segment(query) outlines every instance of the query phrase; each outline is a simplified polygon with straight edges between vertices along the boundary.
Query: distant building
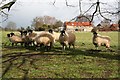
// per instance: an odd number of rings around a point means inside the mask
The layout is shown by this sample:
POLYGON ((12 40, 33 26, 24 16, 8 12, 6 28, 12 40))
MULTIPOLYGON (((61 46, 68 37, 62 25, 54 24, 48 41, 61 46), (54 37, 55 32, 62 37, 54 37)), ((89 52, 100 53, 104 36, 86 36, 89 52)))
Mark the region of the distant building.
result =
POLYGON ((108 26, 101 26, 101 24, 98 24, 97 26, 99 31, 118 31, 119 29, 118 24, 111 24, 108 26))
POLYGON ((110 27, 111 30, 114 31, 118 31, 119 29, 119 28, 118 24, 111 24, 110 27))
POLYGON ((93 29, 93 25, 89 22, 65 22, 65 24, 66 30, 75 31, 91 31, 93 29))

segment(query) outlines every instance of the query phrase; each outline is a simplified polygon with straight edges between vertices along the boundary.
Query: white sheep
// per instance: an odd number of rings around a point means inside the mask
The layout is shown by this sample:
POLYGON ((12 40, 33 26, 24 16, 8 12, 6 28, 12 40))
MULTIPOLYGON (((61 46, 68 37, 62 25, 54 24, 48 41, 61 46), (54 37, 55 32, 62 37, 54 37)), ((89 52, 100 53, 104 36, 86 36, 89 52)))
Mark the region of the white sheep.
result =
POLYGON ((111 48, 110 47, 110 37, 108 36, 103 36, 99 35, 96 31, 92 30, 91 32, 93 33, 93 43, 97 49, 99 45, 100 46, 106 46, 107 49, 111 48))
POLYGON ((51 49, 52 45, 53 47, 54 42, 54 38, 50 33, 44 32, 42 33, 34 39, 34 40, 38 46, 40 43, 40 47, 42 45, 44 45, 47 50, 50 49, 51 49))
POLYGON ((62 30, 59 38, 59 41, 62 46, 62 47, 64 51, 67 46, 68 45, 69 45, 69 49, 72 44, 73 48, 75 48, 75 44, 76 38, 75 34, 71 32, 65 32, 63 29, 63 32, 62 30))
MULTIPOLYGON (((28 30, 28 33, 27 31, 23 33, 27 34, 25 35, 30 37, 28 38, 32 40, 33 40, 37 37, 44 33, 46 33, 46 31, 38 31, 28 30)), ((48 32, 47 31, 47 33, 48 33, 48 32)))

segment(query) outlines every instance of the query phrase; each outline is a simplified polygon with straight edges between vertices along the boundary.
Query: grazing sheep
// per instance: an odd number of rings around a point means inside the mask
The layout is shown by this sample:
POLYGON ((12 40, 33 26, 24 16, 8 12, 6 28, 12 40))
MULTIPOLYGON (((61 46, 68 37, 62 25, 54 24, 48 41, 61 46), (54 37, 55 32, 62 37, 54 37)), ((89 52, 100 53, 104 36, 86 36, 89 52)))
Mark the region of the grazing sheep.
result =
POLYGON ((14 46, 14 44, 18 45, 16 44, 21 43, 21 46, 24 42, 21 37, 14 34, 15 33, 9 33, 11 34, 7 34, 8 39, 9 37, 10 42, 12 42, 12 46, 14 46))
POLYGON ((96 31, 92 30, 91 32, 93 33, 93 43, 97 49, 99 45, 100 46, 107 46, 105 47, 109 49, 110 47, 110 37, 108 36, 103 36, 99 35, 96 31))
POLYGON ((64 50, 66 46, 67 48, 67 45, 69 45, 69 49, 72 44, 73 48, 75 48, 74 44, 75 46, 76 37, 74 33, 70 32, 65 32, 63 29, 63 32, 62 30, 59 38, 59 41, 62 46, 63 50, 64 50))
POLYGON ((52 47, 54 42, 54 38, 50 33, 44 32, 42 33, 37 37, 33 40, 37 43, 38 46, 40 43, 40 46, 44 45, 47 50, 50 49, 52 48, 50 47, 52 47))

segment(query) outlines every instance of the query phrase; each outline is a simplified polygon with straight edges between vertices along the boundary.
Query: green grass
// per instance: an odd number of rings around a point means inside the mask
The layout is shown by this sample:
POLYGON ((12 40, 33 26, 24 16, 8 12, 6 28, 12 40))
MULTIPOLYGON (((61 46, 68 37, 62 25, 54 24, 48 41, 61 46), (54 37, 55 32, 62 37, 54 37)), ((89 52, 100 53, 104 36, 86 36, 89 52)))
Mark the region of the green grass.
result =
POLYGON ((118 63, 119 59, 118 48, 120 45, 118 45, 118 32, 99 32, 99 34, 104 35, 110 36, 111 38, 111 50, 113 51, 106 51, 105 47, 99 47, 99 50, 101 51, 91 51, 95 49, 94 45, 92 43, 92 33, 88 32, 77 32, 75 33, 77 38, 75 51, 74 49, 68 49, 64 51, 62 51, 59 43, 56 43, 54 48, 50 51, 47 52, 43 50, 38 50, 36 51, 33 47, 29 48, 26 48, 22 47, 19 45, 16 47, 12 47, 8 44, 10 43, 6 36, 6 34, 10 32, 7 32, 3 31, 2 34, 2 44, 3 42, 2 51, 2 77, 5 78, 49 78, 117 78, 119 77, 120 79, 119 71, 118 71, 120 64, 118 63))

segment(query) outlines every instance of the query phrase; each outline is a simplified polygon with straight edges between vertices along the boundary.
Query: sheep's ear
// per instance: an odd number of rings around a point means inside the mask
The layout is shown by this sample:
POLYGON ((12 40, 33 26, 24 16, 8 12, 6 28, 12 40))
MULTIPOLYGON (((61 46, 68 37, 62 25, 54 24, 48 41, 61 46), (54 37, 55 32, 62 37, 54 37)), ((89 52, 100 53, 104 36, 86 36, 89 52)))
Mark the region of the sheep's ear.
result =
POLYGON ((10 33, 11 37, 16 34, 14 34, 14 33, 10 33))
POLYGON ((27 31, 22 32, 26 35, 27 35, 27 32, 29 31, 27 31))
POLYGON ((51 29, 49 29, 49 33, 53 33, 53 30, 51 29))
POLYGON ((65 34, 65 32, 66 31, 62 30, 61 33, 65 34))
POLYGON ((29 33, 32 33, 34 31, 32 30, 28 30, 29 33))
POLYGON ((63 35, 64 37, 65 32, 63 29, 61 32, 62 37, 63 35))

